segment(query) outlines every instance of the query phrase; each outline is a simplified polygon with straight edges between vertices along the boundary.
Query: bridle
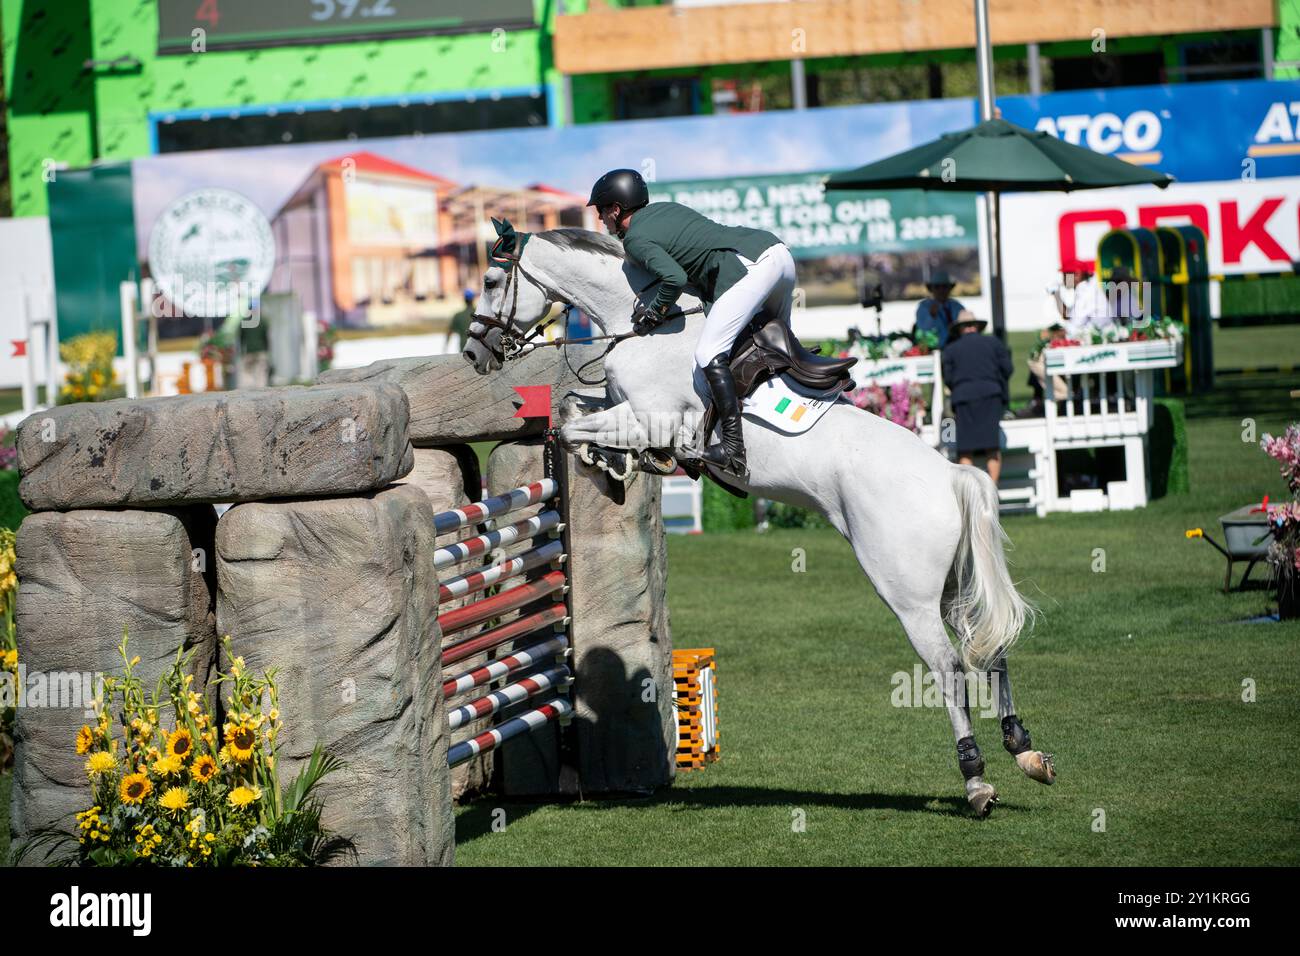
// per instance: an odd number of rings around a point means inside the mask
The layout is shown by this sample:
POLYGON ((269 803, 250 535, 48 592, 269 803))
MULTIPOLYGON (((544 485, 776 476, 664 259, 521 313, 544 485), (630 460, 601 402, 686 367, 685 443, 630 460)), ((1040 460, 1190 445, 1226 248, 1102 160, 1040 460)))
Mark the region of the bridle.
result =
MULTIPOLYGON (((605 357, 619 341, 636 336, 635 331, 578 338, 559 338, 535 341, 572 306, 553 295, 544 284, 524 270, 521 263, 522 252, 508 252, 502 249, 502 239, 498 238, 487 258, 495 264, 506 269, 506 283, 500 300, 503 304, 508 296, 510 300, 508 315, 503 307, 497 309, 494 315, 485 316, 475 313, 466 337, 477 341, 500 362, 520 359, 539 348, 550 346, 562 348, 570 344, 587 344, 598 341, 609 341, 601 355, 583 364, 576 373, 581 382, 581 371, 605 357), (539 323, 526 333, 521 334, 513 328, 517 312, 520 277, 534 285, 544 296, 543 315, 558 303, 566 305, 566 310, 539 323), (500 348, 493 348, 485 338, 491 329, 500 330, 500 348), (484 328, 477 331, 473 328, 476 323, 484 328)), ((703 311, 703 304, 688 310, 680 310, 665 318, 675 318, 703 311)), ((662 280, 656 279, 636 293, 638 299, 662 280)))

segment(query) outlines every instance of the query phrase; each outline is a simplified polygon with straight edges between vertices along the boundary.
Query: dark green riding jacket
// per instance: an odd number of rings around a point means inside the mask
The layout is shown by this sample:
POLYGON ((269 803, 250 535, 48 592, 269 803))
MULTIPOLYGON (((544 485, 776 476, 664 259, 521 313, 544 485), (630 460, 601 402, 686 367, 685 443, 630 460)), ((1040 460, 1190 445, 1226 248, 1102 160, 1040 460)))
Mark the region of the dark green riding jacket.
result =
POLYGON ((771 233, 753 228, 722 225, 681 204, 670 202, 656 202, 635 211, 622 241, 627 257, 659 278, 660 282, 651 307, 661 316, 670 310, 688 282, 710 305, 747 273, 736 253, 752 261, 781 240, 771 233))

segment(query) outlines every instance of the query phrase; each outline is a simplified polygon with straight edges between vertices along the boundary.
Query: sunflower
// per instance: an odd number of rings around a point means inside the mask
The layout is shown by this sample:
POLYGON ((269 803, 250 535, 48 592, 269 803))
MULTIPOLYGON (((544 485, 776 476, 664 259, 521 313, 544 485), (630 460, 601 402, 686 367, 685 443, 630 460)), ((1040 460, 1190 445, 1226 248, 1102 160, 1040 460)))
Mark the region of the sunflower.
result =
POLYGON ((212 756, 205 754, 198 757, 191 766, 191 774, 194 780, 201 784, 205 784, 211 780, 217 772, 217 765, 212 756))
POLYGON ((183 761, 190 756, 193 745, 193 738, 187 729, 179 728, 167 740, 167 750, 170 755, 183 761))
POLYGON ((94 737, 93 732, 89 726, 84 725, 77 734, 76 743, 76 753, 79 755, 84 755, 89 752, 94 742, 94 737))
POLYGON ((227 725, 225 739, 231 757, 240 762, 246 761, 251 758, 257 739, 256 731, 250 726, 241 723, 227 725))
POLYGON ((173 814, 177 814, 188 807, 188 794, 182 787, 171 787, 160 796, 159 803, 164 809, 173 814))
POLYGON ((248 806, 256 800, 260 799, 261 793, 260 789, 255 787, 251 788, 241 785, 230 792, 228 800, 231 806, 237 809, 243 808, 248 806))
POLYGON ((152 792, 152 785, 145 773, 136 773, 124 777, 120 785, 120 796, 123 803, 128 804, 140 804, 152 792))
POLYGON ((112 753, 100 751, 91 754, 85 764, 85 769, 88 775, 92 777, 111 772, 116 766, 116 760, 112 753))

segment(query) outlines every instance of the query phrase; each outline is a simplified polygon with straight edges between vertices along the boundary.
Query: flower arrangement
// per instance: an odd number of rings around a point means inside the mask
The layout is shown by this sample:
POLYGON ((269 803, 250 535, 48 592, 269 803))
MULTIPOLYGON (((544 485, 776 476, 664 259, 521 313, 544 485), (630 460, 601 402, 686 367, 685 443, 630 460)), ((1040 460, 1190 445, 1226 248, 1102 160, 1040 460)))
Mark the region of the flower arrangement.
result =
POLYGON ((14 443, 16 434, 13 430, 0 426, 0 470, 15 470, 17 466, 17 450, 14 443))
POLYGON ((222 335, 220 329, 213 331, 205 332, 198 341, 198 353, 201 361, 213 363, 224 370, 230 368, 233 362, 233 349, 226 336, 222 335))
POLYGON ((873 382, 849 394, 850 400, 858 407, 919 433, 926 409, 923 386, 916 382, 900 382, 885 389, 873 382))
POLYGON ((318 320, 318 331, 317 348, 318 370, 322 372, 328 370, 332 365, 335 353, 335 345, 339 337, 338 330, 323 320, 318 320))
POLYGON ((141 659, 128 656, 126 634, 118 648, 124 664, 122 674, 106 676, 95 703, 95 720, 79 730, 74 743, 91 784, 94 804, 78 814, 75 834, 52 827, 38 832, 19 855, 47 846, 46 859, 61 863, 101 866, 151 865, 162 866, 315 866, 354 851, 350 841, 328 832, 321 823, 322 803, 312 792, 321 779, 341 765, 317 746, 302 773, 282 792, 276 768, 276 739, 282 728, 274 672, 252 676, 241 657, 234 657, 228 673, 219 673, 215 683, 228 689, 223 720, 212 716, 202 695, 192 690, 192 654, 178 649, 171 667, 148 698, 134 669, 141 659), (113 734, 114 713, 120 725, 121 739, 113 734))
POLYGON ((117 336, 114 331, 88 333, 75 337, 59 346, 60 359, 68 366, 58 399, 59 405, 85 401, 101 401, 122 396, 125 392, 118 384, 112 362, 117 350, 117 336))
POLYGON ((7 685, 5 694, 0 694, 0 772, 8 770, 12 766, 13 752, 13 725, 18 697, 18 656, 14 615, 18 584, 16 576, 15 531, 0 528, 0 680, 7 685))
POLYGON ((1280 471, 1294 497, 1293 501, 1279 505, 1267 505, 1266 510, 1272 542, 1268 551, 1268 561, 1274 570, 1278 583, 1279 609, 1281 618, 1300 616, 1300 552, 1300 424, 1291 424, 1282 436, 1264 435, 1261 441, 1262 450, 1279 463, 1280 471))

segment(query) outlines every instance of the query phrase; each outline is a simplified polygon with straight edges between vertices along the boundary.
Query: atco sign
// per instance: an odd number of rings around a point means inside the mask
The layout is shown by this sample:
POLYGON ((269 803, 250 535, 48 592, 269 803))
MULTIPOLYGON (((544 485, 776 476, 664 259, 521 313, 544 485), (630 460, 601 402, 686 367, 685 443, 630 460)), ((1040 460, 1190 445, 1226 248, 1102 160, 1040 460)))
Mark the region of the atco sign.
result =
POLYGON ((1040 117, 1034 128, 1069 143, 1086 147, 1096 152, 1107 154, 1146 154, 1155 150, 1161 141, 1162 125, 1159 116, 1150 110, 1137 110, 1122 117, 1116 113, 1104 112, 1093 115, 1081 114, 1040 117))
POLYGON ((246 315, 270 281, 275 259, 275 244, 268 219, 249 199, 231 190, 211 188, 187 193, 168 206, 157 219, 149 239, 148 261, 152 277, 167 298, 190 315, 221 318, 236 310, 246 315))

